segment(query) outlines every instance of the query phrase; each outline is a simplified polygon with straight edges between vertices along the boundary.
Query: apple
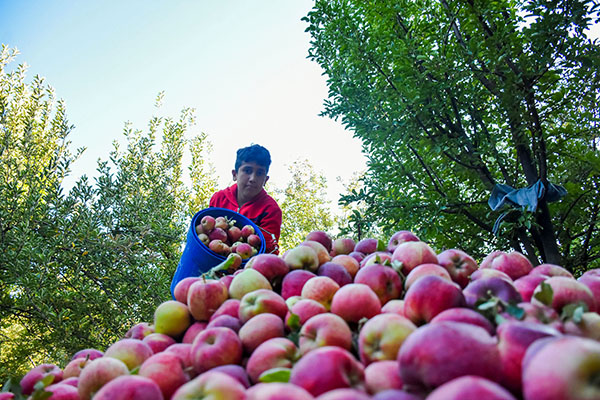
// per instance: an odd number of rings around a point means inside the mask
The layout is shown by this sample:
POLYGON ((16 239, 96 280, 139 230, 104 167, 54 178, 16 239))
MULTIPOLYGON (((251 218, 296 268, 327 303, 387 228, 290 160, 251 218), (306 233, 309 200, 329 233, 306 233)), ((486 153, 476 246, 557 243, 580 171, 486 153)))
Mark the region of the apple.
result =
POLYGON ((139 368, 138 375, 151 379, 157 384, 165 399, 170 399, 174 392, 182 385, 189 381, 190 377, 185 370, 186 367, 182 359, 174 353, 164 352, 159 354, 155 354, 144 362, 139 368))
POLYGON ((409 241, 409 242, 400 243, 392 255, 392 261, 402 262, 402 273, 406 276, 414 268, 419 265, 427 263, 437 263, 437 256, 436 254, 427 243, 420 241, 409 241))
POLYGON ((550 277, 545 275, 539 274, 531 274, 531 273, 514 280, 514 286, 520 294, 524 302, 530 302, 534 291, 540 283, 544 281, 550 277))
POLYGON ((227 364, 229 365, 224 365, 213 368, 210 372, 221 372, 226 374, 235 379, 243 385, 246 389, 250 387, 250 383, 248 375, 246 371, 242 366, 233 364, 227 364))
MULTIPOLYGON (((404 297, 404 315, 416 325, 421 325, 430 321, 437 315, 445 310, 456 307, 463 307, 466 305, 464 296, 458 284, 446 280, 436 275, 430 275, 422 277, 414 282, 407 291, 404 297)), ((409 243, 418 243, 416 242, 406 242, 409 243)))
MULTIPOLYGON (((575 303, 583 303, 587 306, 589 311, 596 311, 596 303, 592 291, 584 284, 574 279, 562 276, 554 276, 545 280, 544 283, 549 285, 552 289, 553 294, 550 306, 559 313, 560 313, 565 306, 575 303)), ((542 289, 542 285, 539 285, 534 292, 531 302, 533 304, 543 304, 536 296, 542 289)))
POLYGON ((340 388, 353 387, 353 388, 364 389, 364 367, 354 357, 350 352, 339 347, 335 346, 325 346, 309 352, 301 358, 292 368, 289 382, 304 388, 314 396, 318 396, 328 391, 340 388))
POLYGON ((301 326, 310 318, 318 314, 327 313, 327 309, 320 303, 314 300, 310 299, 305 299, 301 298, 290 307, 290 312, 298 316, 299 318, 299 322, 301 326))
POLYGON ((353 257, 344 254, 340 254, 333 257, 331 262, 341 265, 345 268, 353 279, 359 269, 359 262, 353 257))
POLYGON ((176 343, 175 339, 165 334, 159 333, 154 333, 145 337, 142 341, 148 345, 152 350, 154 354, 164 351, 168 347, 176 343))
MULTIPOLYGON (((146 322, 142 322, 135 325, 128 330, 123 338, 142 339, 149 334, 155 332, 154 326, 146 322)), ((72 358, 75 358, 75 356, 79 356, 79 352, 72 358)))
POLYGON ((53 376, 52 383, 57 383, 62 380, 63 376, 63 371, 55 364, 46 363, 37 366, 29 370, 23 377, 20 382, 21 389, 22 393, 28 395, 34 392, 34 385, 39 381, 49 376, 53 376))
POLYGON ((404 287, 406 290, 418 279, 423 276, 430 275, 436 275, 449 281, 453 281, 449 274, 448 270, 440 265, 431 263, 425 263, 427 264, 422 264, 416 267, 409 272, 404 281, 404 287))
POLYGON ((242 238, 246 239, 251 235, 256 233, 254 227, 251 225, 246 225, 241 228, 242 238))
POLYGON ((399 371, 398 364, 394 356, 394 360, 390 360, 376 361, 369 364, 364 370, 365 376, 366 387, 369 393, 373 394, 387 390, 394 389, 402 389, 403 383, 399 371))
POLYGON ((321 347, 328 346, 336 346, 350 351, 352 347, 352 333, 347 323, 340 317, 331 313, 324 313, 318 314, 308 319, 302 326, 300 333, 299 345, 300 353, 304 355, 309 352, 321 347))
POLYGON ((253 248, 250 244, 246 243, 239 243, 236 248, 235 252, 239 255, 241 256, 242 260, 245 260, 250 258, 253 254, 253 248))
POLYGON ((241 272, 236 274, 231 282, 229 289, 229 297, 239 300, 246 294, 259 289, 265 289, 272 290, 272 286, 267 279, 261 273, 254 269, 250 268, 250 269, 237 270, 241 272))
POLYGON ((500 366, 502 378, 500 381, 504 387, 510 390, 517 395, 521 393, 522 360, 528 347, 535 341, 542 338, 550 336, 560 336, 561 334, 555 329, 545 325, 537 323, 517 321, 509 321, 500 324, 497 328, 498 347, 500 354, 501 362, 500 366))
POLYGON ((366 255, 368 255, 377 251, 378 249, 378 245, 379 243, 377 239, 371 238, 366 238, 361 240, 355 245, 354 250, 362 253, 366 255))
MULTIPOLYGON (((65 384, 61 381, 61 382, 53 384, 47 386, 42 390, 46 393, 53 393, 46 399, 51 400, 79 400, 79 397, 77 388, 71 385, 65 384)), ((35 397, 38 398, 38 396, 35 397)))
POLYGON ((212 317, 206 328, 221 327, 225 327, 231 329, 235 332, 238 333, 242 325, 239 318, 224 314, 213 319, 212 317))
POLYGON ((385 251, 376 251, 365 256, 360 263, 360 267, 362 268, 369 265, 378 264, 387 265, 391 265, 392 259, 392 254, 385 251))
POLYGON ((276 382, 271 382, 269 383, 260 383, 250 388, 246 393, 246 400, 281 400, 284 398, 287 400, 312 400, 315 398, 303 388, 290 383, 276 382))
POLYGON ((350 238, 338 238, 333 241, 332 249, 331 251, 336 255, 348 255, 353 252, 356 244, 354 240, 350 238))
POLYGON ((282 281, 281 290, 281 296, 286 300, 293 296, 297 296, 301 295, 302 288, 307 281, 312 278, 316 276, 313 272, 301 269, 296 269, 298 270, 293 270, 286 274, 282 281))
POLYGON ((269 339, 284 336, 284 324, 282 319, 277 315, 269 313, 264 313, 255 316, 248 320, 240 329, 238 335, 246 354, 250 354, 261 344, 269 339))
POLYGON ((225 231, 225 230, 229 229, 229 224, 227 219, 223 216, 220 216, 215 218, 215 228, 219 228, 225 231))
POLYGON ((354 280, 355 283, 365 284, 370 287, 379 299, 382 305, 386 304, 389 300, 401 298, 403 284, 399 275, 393 268, 386 266, 377 264, 373 264, 361 268, 357 273, 354 280))
POLYGON ((388 360, 396 360, 397 355, 400 348, 407 337, 418 328, 408 319, 399 315, 390 313, 386 313, 377 315, 368 320, 362 327, 359 334, 358 343, 360 361, 366 366, 373 362, 388 360))
POLYGON ((205 329, 208 323, 204 321, 197 321, 190 325, 190 326, 186 331, 182 339, 182 343, 187 343, 191 344, 195 338, 199 333, 205 329))
POLYGON ((201 219, 201 224, 203 231, 203 233, 208 233, 214 229, 215 225, 216 222, 214 217, 207 215, 201 219))
POLYGON ((262 242, 259 236, 255 234, 251 234, 253 235, 249 235, 247 239, 247 243, 251 246, 256 249, 259 249, 262 243, 262 242))
POLYGON ((190 286, 197 281, 202 279, 199 277, 186 277, 177 283, 174 289, 173 293, 175 300, 187 305, 187 297, 188 291, 190 286))
POLYGON ((300 247, 304 246, 312 248, 315 252, 318 260, 319 266, 331 260, 331 256, 325 247, 320 243, 316 241, 312 241, 308 240, 301 243, 300 247))
POLYGON ((208 235, 204 233, 200 233, 199 235, 198 233, 198 238, 205 246, 209 246, 210 242, 210 239, 208 235))
POLYGON ((595 300, 597 306, 600 305, 600 276, 587 275, 583 275, 576 280, 582 283, 589 288, 592 293, 595 300))
POLYGON ((257 383, 261 374, 269 369, 278 368, 291 368, 300 357, 297 346, 292 341, 286 338, 281 337, 270 339, 262 343, 253 351, 248 360, 246 366, 246 370, 251 381, 257 383))
POLYGON ((487 268, 496 269, 506 273, 511 279, 515 280, 522 276, 527 275, 533 268, 533 266, 527 257, 521 253, 516 251, 508 253, 501 251, 495 251, 486 256, 479 267, 483 269, 487 268))
POLYGON ((487 331, 490 335, 494 336, 496 332, 495 326, 490 321, 477 311, 467 308, 451 308, 441 312, 431 319, 430 323, 436 323, 444 321, 452 321, 472 324, 481 327, 487 331))
POLYGON ((228 315, 236 318, 238 317, 238 313, 240 301, 237 299, 226 299, 212 315, 209 320, 210 321, 223 315, 228 315))
POLYGON ((253 317, 262 313, 269 313, 274 314, 282 320, 284 319, 288 311, 287 305, 282 297, 275 292, 265 289, 258 289, 243 296, 240 302, 238 313, 238 317, 241 323, 244 324, 253 317))
POLYGON ((477 270, 471 274, 471 282, 483 278, 494 277, 498 277, 504 279, 512 284, 513 279, 504 272, 494 269, 487 268, 482 270, 481 267, 477 270))
POLYGON ((576 323, 575 321, 571 320, 565 321, 563 328, 563 331, 568 334, 584 337, 600 341, 600 315, 595 312, 586 312, 581 315, 580 321, 576 323))
MULTIPOLYGON (((102 357, 105 354, 101 351, 96 349, 92 349, 88 348, 89 349, 84 349, 77 352, 72 356, 71 360, 73 360, 77 358, 88 358, 91 360, 102 357)), ((153 328, 149 329, 149 333, 153 332, 153 328)), ((149 327, 149 326, 151 326, 146 323, 141 323, 149 327)))
POLYGON ((317 275, 322 276, 326 276, 334 280, 340 287, 353 282, 352 276, 348 272, 344 266, 331 262, 326 262, 320 266, 317 272, 317 275))
POLYGON ((75 377, 79 376, 83 368, 92 361, 90 358, 84 357, 86 358, 77 358, 70 361, 65 367, 62 371, 62 378, 63 380, 68 378, 75 377))
POLYGON ((541 264, 533 268, 529 273, 529 275, 535 275, 558 276, 563 276, 573 278, 573 275, 569 271, 562 267, 558 265, 553 264, 549 264, 541 264))
POLYGON ((562 328, 562 323, 559 314, 553 309, 542 304, 533 304, 529 302, 521 302, 516 305, 519 309, 523 310, 524 314, 520 319, 515 316, 511 315, 507 312, 502 312, 500 315, 507 320, 520 320, 549 325, 560 331, 562 328))
POLYGON ((268 254, 259 254, 249 260, 244 268, 252 268, 258 271, 270 282, 273 287, 277 287, 289 271, 289 268, 283 259, 273 254, 268 254))
POLYGON ((308 270, 312 272, 316 272, 319 266, 319 259, 317 254, 313 248, 308 246, 298 246, 285 252, 283 258, 285 262, 288 266, 290 270, 303 269, 308 270))
POLYGON ((230 329, 221 327, 206 329, 198 334, 194 341, 190 350, 190 356, 196 373, 200 374, 217 366, 229 364, 240 364, 242 357, 242 344, 237 334, 230 329))
POLYGON ((415 234, 410 231, 405 230, 401 230, 394 233, 390 238, 387 247, 387 252, 393 253, 399 244, 410 241, 421 241, 415 234))
POLYGON ((206 279, 208 280, 203 279, 192 284, 188 291, 188 300, 187 302, 190 313, 196 321, 208 321, 212 315, 228 298, 228 291, 225 285, 220 280, 206 279))
POLYGON ((372 398, 363 391, 349 388, 342 388, 340 389, 335 389, 322 394, 314 400, 369 400, 372 398))
POLYGON ((227 233, 221 228, 215 227, 208 235, 210 242, 211 243, 217 241, 219 241, 223 243, 226 243, 228 239, 227 233))
POLYGON ((597 382, 597 378, 600 374, 600 343, 591 339, 569 336, 565 336, 553 340, 533 354, 528 362, 524 361, 522 378, 523 392, 523 399, 528 400, 567 399, 600 399, 600 386, 597 382))
POLYGON ((195 376, 195 371, 193 370, 193 366, 190 354, 191 348, 191 343, 175 343, 164 350, 164 353, 170 353, 175 355, 180 358, 184 366, 185 371, 189 374, 191 378, 195 376))
POLYGON ((431 393, 426 400, 459 400, 470 399, 503 400, 516 400, 516 398, 508 391, 497 383, 482 377, 471 375, 465 375, 454 379, 440 386, 431 393))
POLYGON ((333 241, 332 239, 326 232, 317 230, 311 232, 306 236, 305 240, 308 241, 314 241, 318 242, 323 245, 326 249, 328 253, 331 252, 333 245, 333 241))
POLYGON ((412 385, 426 389, 432 389, 463 375, 475 375, 494 380, 500 379, 497 368, 500 363, 500 357, 495 338, 491 336, 481 327, 465 323, 450 321, 446 321, 422 326, 407 337, 399 350, 398 359, 401 377, 405 385, 412 385))
MULTIPOLYGON (((192 322, 190 314, 190 311, 185 303, 173 300, 162 302, 155 310, 154 317, 154 333, 167 335, 174 338, 180 337, 188 328, 192 322)), ((191 288, 199 284, 199 282, 192 284, 191 288)), ((195 297, 193 295, 191 300, 195 301, 195 297)), ((188 293, 188 294, 192 292, 192 288, 188 293)), ((146 335, 147 337, 151 335, 146 335)))
MULTIPOLYGON (((225 285, 228 291, 231 283, 234 277, 234 275, 225 275, 221 277, 220 276, 219 281, 225 285)), ((239 258, 241 261, 241 257, 235 253, 235 255, 239 257, 239 258)), ((234 272, 242 271, 238 269, 234 272)))
POLYGON ((370 400, 425 400, 425 395, 416 394, 408 392, 403 390, 395 389, 389 389, 376 393, 370 400))
POLYGON ((392 313, 404 316, 404 300, 398 299, 394 299, 389 301, 384 305, 383 305, 381 309, 381 313, 392 313))
POLYGON ((122 339, 112 344, 105 352, 103 358, 108 357, 118 359, 124 362, 130 370, 132 370, 140 365, 153 354, 153 352, 149 345, 138 339, 122 339))
POLYGON ((470 307, 474 307, 478 301, 484 301, 489 299, 492 297, 496 297, 505 302, 515 304, 522 301, 522 297, 513 284, 501 278, 495 277, 491 277, 487 278, 481 278, 471 282, 462 290, 467 304, 470 307))
POLYGON ((239 241, 242 236, 240 227, 235 226, 231 226, 227 231, 228 238, 230 243, 234 243, 239 241))
POLYGON ((216 371, 209 371, 202 374, 183 385, 179 387, 170 400, 210 399, 245 400, 245 387, 239 381, 225 373, 216 371))
POLYGON ((331 312, 338 315, 343 318, 346 322, 357 323, 363 318, 371 318, 381 312, 381 304, 378 297, 369 286, 358 283, 353 283, 341 287, 334 295, 331 302, 331 312))
POLYGON ((348 254, 348 255, 352 257, 360 264, 365 257, 365 254, 360 252, 354 251, 353 251, 348 254))
POLYGON ((317 276, 310 279, 303 285, 301 295, 304 298, 315 300, 320 303, 328 310, 330 310, 333 297, 340 287, 334 280, 326 276, 317 276))
MULTIPOLYGON (((2 392, 4 393, 0 393, 0 400, 12 400, 14 399, 14 395, 15 394, 6 392, 7 393, 2 392)), ((311 397, 312 399, 312 396, 311 397)))
POLYGON ((437 263, 446 269, 449 273, 453 281, 459 284, 463 288, 467 286, 471 274, 478 269, 477 262, 470 256, 462 250, 454 249, 448 249, 437 255, 437 263))
POLYGON ((81 372, 78 382, 78 392, 81 400, 90 400, 91 398, 103 385, 117 377, 123 375, 129 375, 129 370, 126 364, 119 359, 108 357, 101 357, 90 362, 81 372))

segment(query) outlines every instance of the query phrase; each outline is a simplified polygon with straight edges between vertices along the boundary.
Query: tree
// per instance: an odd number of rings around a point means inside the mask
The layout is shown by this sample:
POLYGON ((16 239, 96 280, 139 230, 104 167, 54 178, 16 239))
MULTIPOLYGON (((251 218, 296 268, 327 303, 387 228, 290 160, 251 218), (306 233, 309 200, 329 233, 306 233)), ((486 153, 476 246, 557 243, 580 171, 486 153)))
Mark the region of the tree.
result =
POLYGON ((284 251, 292 248, 303 242, 307 234, 314 230, 322 230, 327 232, 332 230, 335 222, 331 214, 326 196, 327 183, 325 178, 320 174, 316 172, 308 160, 296 160, 287 167, 291 175, 291 179, 285 189, 276 189, 274 194, 282 210, 283 218, 279 243, 280 249, 284 251))
MULTIPOLYGON (((124 131, 126 146, 122 149, 117 142, 108 159, 98 163, 99 175, 92 184, 86 176, 82 177, 68 194, 62 193, 61 184, 82 149, 71 155, 67 138, 73 128, 67 121, 64 105, 54 97, 54 90, 36 76, 31 84, 25 84, 26 67, 22 64, 9 73, 9 65, 17 52, 4 46, 0 55, 0 294, 0 379, 19 374, 42 362, 53 362, 63 366, 75 351, 91 347, 102 350, 119 338, 135 323, 152 320, 156 305, 170 298, 169 285, 180 256, 191 213, 192 198, 202 199, 203 187, 199 182, 195 187, 196 195, 183 184, 182 160, 188 144, 185 134, 193 122, 193 110, 184 109, 178 119, 153 116, 145 133, 126 124, 124 131)), ((201 177, 207 171, 198 160, 203 149, 209 146, 204 135, 191 140, 192 171, 201 177)))
POLYGON ((599 47, 584 34, 597 15, 598 5, 592 1, 518 1, 442 0, 392 1, 318 0, 305 19, 312 39, 308 57, 320 64, 328 78, 329 94, 323 114, 340 120, 361 139, 369 157, 368 170, 364 180, 364 192, 350 193, 344 201, 364 200, 368 205, 370 218, 389 232, 398 229, 412 229, 439 249, 457 246, 479 257, 494 248, 522 250, 535 264, 541 261, 563 265, 572 270, 597 266, 600 250, 597 222, 599 207, 598 119, 599 47), (525 202, 509 202, 493 213, 488 206, 488 198, 507 186, 516 189, 540 189, 530 197, 529 208, 525 202), (559 201, 551 203, 561 197, 563 186, 568 194, 559 201))

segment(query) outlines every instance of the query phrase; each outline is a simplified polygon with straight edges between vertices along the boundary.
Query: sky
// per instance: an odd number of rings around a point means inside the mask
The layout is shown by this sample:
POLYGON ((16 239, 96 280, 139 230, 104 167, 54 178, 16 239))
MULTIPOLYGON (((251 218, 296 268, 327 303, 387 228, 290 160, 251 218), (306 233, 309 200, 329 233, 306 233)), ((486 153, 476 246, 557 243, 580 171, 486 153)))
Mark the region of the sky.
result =
POLYGON ((366 169, 366 159, 361 150, 361 143, 338 122, 319 115, 327 95, 326 79, 318 64, 307 59, 310 37, 305 31, 307 24, 300 20, 312 8, 313 0, 222 0, 124 1, 0 0, 0 42, 20 51, 16 63, 28 63, 28 79, 36 75, 43 76, 65 102, 69 121, 75 127, 70 136, 72 150, 84 146, 88 149, 73 166, 71 175, 63 184, 68 189, 83 173, 94 178, 98 159, 107 160, 115 140, 125 144, 123 133, 124 124, 129 121, 134 128, 145 130, 152 115, 162 115, 177 118, 184 107, 196 108, 196 124, 187 134, 188 139, 201 132, 206 133, 214 148, 212 157, 220 188, 230 185, 236 149, 256 142, 268 148, 273 156, 269 182, 276 187, 284 187, 290 178, 286 167, 294 161, 306 159, 327 179, 329 186, 328 198, 335 203, 343 189, 337 178, 347 181, 356 173, 366 169), (158 113, 154 107, 155 97, 164 90, 163 105, 158 113))

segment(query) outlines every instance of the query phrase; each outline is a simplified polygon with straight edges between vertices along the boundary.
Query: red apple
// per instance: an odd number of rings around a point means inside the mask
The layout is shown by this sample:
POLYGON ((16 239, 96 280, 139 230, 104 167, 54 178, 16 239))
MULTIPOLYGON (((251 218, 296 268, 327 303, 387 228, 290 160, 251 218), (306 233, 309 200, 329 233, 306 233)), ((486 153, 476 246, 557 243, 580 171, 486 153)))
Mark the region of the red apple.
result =
POLYGON ((335 346, 343 348, 350 351, 352 347, 352 333, 346 322, 340 317, 331 313, 322 313, 314 316, 307 320, 302 326, 300 333, 299 346, 301 354, 305 354, 318 348, 326 346, 335 346))
POLYGON ((238 312, 238 317, 241 323, 244 324, 253 317, 259 314, 266 313, 270 313, 276 315, 282 320, 284 319, 288 311, 287 305, 282 297, 275 292, 265 289, 261 289, 248 293, 240 300, 240 304, 238 312))
POLYGON ((360 264, 365 257, 365 254, 360 252, 354 251, 353 251, 348 254, 348 255, 352 257, 360 264))
MULTIPOLYGON (((466 305, 464 296, 459 287, 456 283, 448 281, 436 275, 422 276, 412 284, 404 296, 404 313, 407 318, 417 325, 421 325, 430 321, 437 315, 445 310, 456 307, 463 307, 466 305)), ((415 242, 406 242, 409 243, 417 243, 415 242)))
POLYGON ((78 382, 78 392, 81 400, 90 400, 93 394, 97 392, 103 385, 119 376, 129 374, 129 370, 126 364, 119 359, 108 357, 101 357, 90 362, 81 372, 78 382))
POLYGON ((522 253, 516 252, 507 253, 502 251, 494 251, 487 256, 481 263, 480 268, 484 269, 487 268, 496 269, 506 273, 510 278, 514 280, 529 273, 533 268, 531 262, 522 253))
POLYGON ((251 354, 260 345, 264 342, 270 339, 284 336, 284 327, 283 320, 277 315, 269 313, 262 313, 251 318, 241 327, 238 334, 246 354, 251 354))
POLYGON ((227 231, 228 238, 230 243, 234 243, 239 241, 242 235, 241 233, 241 229, 235 226, 231 226, 227 231))
POLYGON ((437 263, 445 268, 449 273, 453 281, 459 284, 463 288, 467 286, 471 274, 478 269, 478 265, 474 259, 462 250, 454 249, 448 249, 437 255, 437 263))
POLYGON ((573 278, 573 275, 569 271, 562 267, 558 265, 552 264, 540 264, 532 269, 529 273, 529 275, 535 275, 558 276, 563 276, 573 278))
POLYGON ((211 216, 207 215, 201 219, 201 225, 204 233, 208 233, 214 229, 215 225, 215 218, 211 216))
POLYGON ((130 370, 132 370, 140 365, 147 359, 153 355, 153 352, 149 345, 138 339, 122 339, 112 344, 106 351, 103 358, 108 357, 119 359, 125 363, 130 370))
POLYGON ((497 297, 505 302, 515 304, 522 301, 522 297, 513 284, 501 278, 495 277, 490 277, 488 278, 481 278, 471 282, 463 290, 464 297, 468 306, 473 308, 478 301, 484 301, 489 299, 492 297, 497 297))
POLYGON ((165 334, 159 333, 154 333, 145 337, 142 341, 148 345, 152 350, 154 354, 159 353, 163 351, 171 345, 176 343, 175 339, 165 334))
POLYGON ((264 253, 266 254, 259 254, 249 260, 244 268, 252 268, 260 272, 271 284, 274 287, 280 284, 283 279, 289 271, 289 268, 283 259, 277 255, 264 253))
POLYGON ((500 357, 495 339, 483 329, 475 325, 449 321, 424 325, 409 335, 400 349, 398 356, 401 377, 405 385, 412 385, 426 389, 435 388, 458 377, 465 375, 475 375, 494 380, 499 379, 498 368, 500 357))
MULTIPOLYGON (((298 316, 300 321, 299 322, 301 326, 310 318, 318 314, 327 313, 327 309, 320 303, 314 300, 310 299, 303 299, 301 298, 290 307, 290 312, 298 316)), ((290 315, 286 316, 286 322, 288 317, 290 315)))
POLYGON ((427 243, 420 241, 411 241, 402 243, 397 247, 392 256, 392 261, 397 261, 402 263, 402 273, 406 275, 417 266, 426 263, 437 263, 437 258, 436 254, 427 243))
POLYGON ((227 218, 223 216, 220 216, 215 218, 215 228, 219 228, 223 230, 225 230, 229 229, 229 224, 227 218))
POLYGON ((73 377, 78 377, 84 367, 92 361, 92 360, 86 357, 87 358, 77 358, 70 361, 65 367, 62 372, 62 378, 65 379, 73 377))
POLYGON ((53 376, 52 382, 56 383, 62 380, 63 376, 63 372, 57 365, 53 364, 46 363, 37 366, 28 371, 21 380, 20 383, 22 393, 28 395, 34 392, 34 385, 39 381, 49 376, 53 376))
POLYGON ((246 400, 283 400, 284 398, 287 400, 312 400, 315 398, 303 388, 290 383, 276 382, 272 382, 270 383, 260 383, 250 388, 246 394, 246 400))
POLYGON ((301 357, 296 346, 292 341, 286 338, 281 337, 270 339, 264 342, 255 349, 250 356, 246 365, 246 370, 251 381, 257 383, 261 374, 269 369, 278 368, 291 368, 296 361, 301 357))
POLYGON ((326 262, 320 266, 317 272, 318 276, 326 276, 334 280, 340 287, 353 282, 352 276, 348 272, 344 266, 331 262, 326 262))
POLYGON ((504 272, 494 269, 487 268, 482 270, 480 266, 480 268, 471 274, 471 282, 483 278, 494 277, 498 277, 504 279, 512 284, 513 279, 504 272))
POLYGON ((319 266, 319 259, 317 254, 313 248, 308 246, 298 246, 287 251, 283 256, 284 261, 288 266, 290 270, 303 269, 308 270, 312 272, 316 272, 319 266))
POLYGON ((256 233, 254 227, 251 225, 244 225, 241 230, 242 236, 245 240, 246 239, 251 235, 256 233))
MULTIPOLYGON (((155 332, 154 326, 146 322, 142 322, 135 325, 128 330, 124 337, 125 338, 142 339, 149 334, 155 332)), ((72 358, 75 358, 75 356, 79 356, 79 352, 72 358)))
POLYGON ((76 387, 60 382, 61 383, 52 384, 44 388, 44 392, 48 393, 52 393, 52 395, 46 399, 51 400, 79 400, 78 391, 76 387))
POLYGON ((362 363, 366 366, 375 361, 396 360, 397 355, 400 348, 407 337, 418 328, 408 319, 399 315, 388 313, 374 316, 365 323, 360 331, 358 340, 359 356, 362 363))
POLYGON ((360 389, 364 389, 364 367, 354 357, 350 352, 339 347, 335 346, 326 346, 312 351, 303 356, 294 366, 292 369, 289 382, 304 388, 315 397, 328 391, 340 388, 351 387, 360 389))
POLYGON ((600 305, 600 276, 586 275, 585 274, 577 279, 582 283, 589 288, 592 293, 596 303, 597 307, 600 305))
POLYGON ((246 389, 250 387, 250 383, 248 375, 246 371, 242 366, 233 364, 224 365, 213 368, 210 372, 221 372, 226 374, 232 377, 242 384, 246 389))
POLYGON ((523 396, 525 400, 573 399, 600 399, 600 387, 597 382, 597 378, 600 374, 600 343, 590 339, 569 336, 565 336, 551 341, 549 345, 544 346, 533 355, 528 362, 524 361, 522 378, 523 390, 523 396))
POLYGON ((204 321, 200 322, 201 321, 197 321, 192 324, 186 331, 183 337, 182 342, 182 343, 186 343, 191 344, 195 338, 199 333, 205 329, 208 323, 204 321))
POLYGON ((317 230, 318 231, 313 231, 308 234, 305 239, 307 241, 314 241, 318 242, 323 245, 326 249, 328 253, 332 251, 333 242, 331 238, 326 232, 317 230))
POLYGON ((225 327, 231 329, 235 332, 238 333, 242 325, 239 318, 224 314, 218 317, 213 319, 212 317, 206 328, 221 327, 225 327))
POLYGON ((253 235, 249 235, 247 239, 247 243, 251 246, 256 249, 259 249, 262 243, 262 242, 259 236, 255 234, 251 234, 253 235))
POLYGON ((427 398, 427 400, 462 400, 466 399, 505 400, 516 400, 516 398, 508 391, 497 383, 482 377, 471 375, 465 375, 454 379, 442 385, 432 392, 427 398))
POLYGON ((405 230, 401 230, 396 232, 391 236, 387 246, 387 252, 393 253, 399 244, 410 241, 421 241, 416 235, 409 231, 405 230))
POLYGON ((228 239, 227 233, 221 228, 215 227, 208 235, 210 242, 211 243, 215 241, 221 241, 222 243, 226 243, 228 239))
POLYGON ((341 287, 331 278, 324 276, 317 276, 307 280, 302 288, 301 297, 314 300, 320 303, 328 310, 330 309, 332 300, 335 294, 341 287))
POLYGON ((429 322, 436 323, 444 321, 452 321, 472 324, 484 328, 489 334, 493 336, 496 334, 496 330, 494 326, 490 321, 477 311, 467 308, 450 308, 439 313, 429 322))
POLYGON ((404 311, 404 300, 398 299, 394 299, 389 301, 384 305, 383 305, 381 309, 381 313, 392 313, 397 314, 401 316, 405 316, 404 311))
POLYGON ((331 257, 325 246, 318 242, 309 240, 301 243, 299 247, 306 246, 311 248, 315 251, 318 260, 319 266, 331 260, 331 257))
POLYGON ((406 290, 418 279, 423 276, 430 275, 436 275, 449 281, 453 281, 449 274, 448 270, 440 265, 431 263, 425 263, 427 264, 422 264, 412 269, 406 277, 404 283, 404 287, 406 290))
POLYGON ((385 251, 376 251, 365 256, 360 263, 360 268, 364 268, 365 266, 377 264, 387 265, 391 265, 392 259, 392 253, 385 251))
POLYGON ((235 275, 229 287, 229 297, 236 299, 240 299, 246 294, 259 289, 265 289, 272 290, 272 286, 267 279, 261 273, 254 269, 244 269, 235 275))
POLYGON ((372 362, 365 369, 365 376, 366 386, 369 393, 374 394, 387 390, 394 389, 402 389, 403 383, 399 371, 398 364, 394 356, 394 360, 388 360, 372 362))
POLYGON ((233 317, 238 318, 238 313, 240 301, 237 299, 228 299, 219 306, 219 307, 212 315, 209 320, 210 321, 222 315, 228 315, 233 317))
MULTIPOLYGON (((596 303, 592 291, 584 284, 574 279, 562 276, 554 276, 545 280, 544 283, 551 286, 553 294, 550 306, 559 313, 560 313, 565 306, 575 303, 583 303, 587 306, 589 311, 596 311, 596 303)), ((531 302, 533 304, 542 304, 541 301, 536 298, 536 294, 542 290, 542 285, 540 284, 534 292, 531 302)))
POLYGON ((236 248, 236 253, 241 256, 242 260, 245 260, 250 258, 253 254, 253 248, 250 244, 246 243, 239 243, 236 248))
POLYGON ((189 288, 192 284, 201 279, 200 277, 186 277, 177 283, 174 289, 174 296, 175 300, 185 304, 187 304, 187 296, 189 288))
POLYGON ((202 374, 183 385, 179 387, 170 400, 210 399, 245 400, 245 387, 234 378, 222 372, 213 371, 209 371, 202 374))
POLYGON ((204 330, 195 338, 190 351, 190 355, 195 371, 199 374, 217 366, 229 364, 240 364, 242 357, 242 343, 235 332, 227 328, 218 327, 204 330))
POLYGON ((369 400, 372 398, 367 395, 364 391, 355 389, 347 388, 343 388, 339 389, 335 389, 322 394, 314 400, 369 400))
POLYGON ((196 375, 193 369, 193 365, 190 354, 191 348, 191 343, 175 343, 164 350, 164 353, 168 353, 173 354, 180 358, 184 366, 184 368, 190 377, 194 377, 196 375))
POLYGON ((301 269, 299 269, 288 272, 282 280, 281 295, 286 300, 293 296, 297 296, 301 295, 302 288, 307 281, 317 275, 309 271, 301 269))
POLYGON ((540 274, 532 274, 530 273, 519 278, 515 280, 513 284, 522 297, 523 301, 528 302, 530 301, 534 291, 539 284, 549 278, 548 276, 540 274))
MULTIPOLYGON (((88 358, 91 360, 102 357, 105 354, 101 351, 96 349, 84 349, 77 352, 73 355, 71 359, 73 360, 77 358, 88 358)), ((153 329, 149 324, 145 323, 141 323, 141 325, 144 325, 151 328, 148 331, 148 333, 151 333, 155 331, 153 329)), ((143 338, 144 334, 141 338, 143 338)))
POLYGON ((382 305, 386 304, 389 300, 401 298, 402 290, 402 282, 398 273, 393 268, 386 266, 377 264, 373 264, 361 268, 357 273, 353 282, 364 284, 370 287, 379 299, 382 305))
POLYGON ((354 258, 348 255, 342 254, 333 257, 331 262, 342 265, 353 279, 359 269, 359 262, 354 258))
POLYGON ((174 392, 182 385, 190 380, 190 376, 185 370, 185 365, 182 359, 173 353, 164 352, 159 354, 155 354, 144 362, 139 368, 138 375, 151 379, 157 384, 165 399, 170 399, 174 392))
POLYGON ((222 282, 210 279, 206 280, 203 279, 192 284, 188 291, 188 300, 187 302, 189 311, 196 321, 208 321, 212 315, 228 298, 228 290, 222 282))
POLYGON ((347 322, 357 323, 363 318, 371 318, 381 312, 381 304, 377 296, 369 286, 358 283, 354 283, 343 286, 334 295, 331 304, 331 312, 340 316, 347 322))
POLYGON ((361 240, 357 243, 356 244, 354 248, 354 251, 360 252, 366 255, 368 255, 377 251, 378 249, 378 245, 379 243, 377 239, 371 238, 366 238, 361 240))
POLYGON ((334 240, 331 251, 336 255, 347 255, 353 252, 356 244, 354 240, 350 238, 338 238, 334 240))

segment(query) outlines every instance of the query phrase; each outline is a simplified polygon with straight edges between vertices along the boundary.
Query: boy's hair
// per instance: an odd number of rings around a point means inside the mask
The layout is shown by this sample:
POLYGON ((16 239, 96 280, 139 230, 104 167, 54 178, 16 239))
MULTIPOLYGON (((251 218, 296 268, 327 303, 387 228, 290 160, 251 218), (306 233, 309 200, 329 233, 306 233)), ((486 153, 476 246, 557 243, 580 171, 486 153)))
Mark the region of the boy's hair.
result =
POLYGON ((235 164, 235 170, 238 171, 242 163, 247 162, 253 162, 266 168, 267 174, 271 163, 271 159, 269 151, 265 148, 257 144, 253 144, 247 147, 238 149, 237 152, 237 156, 235 164))

